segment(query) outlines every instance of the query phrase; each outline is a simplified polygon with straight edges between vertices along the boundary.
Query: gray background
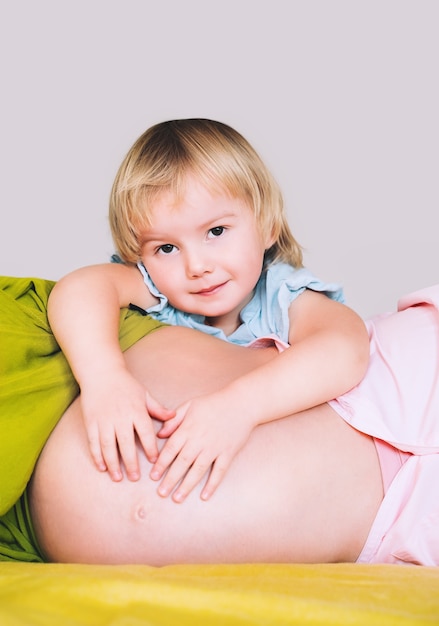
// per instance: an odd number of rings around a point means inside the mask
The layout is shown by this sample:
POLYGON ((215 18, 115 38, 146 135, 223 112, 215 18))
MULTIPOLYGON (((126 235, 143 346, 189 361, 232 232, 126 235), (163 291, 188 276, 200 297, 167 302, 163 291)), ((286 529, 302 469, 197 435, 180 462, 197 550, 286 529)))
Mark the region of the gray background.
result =
POLYGON ((78 266, 107 260, 113 249, 107 223, 107 200, 116 169, 134 140, 151 124, 174 117, 210 117, 229 123, 246 136, 269 165, 283 189, 292 229, 305 249, 306 265, 323 279, 343 282, 349 303, 364 316, 394 308, 399 295, 439 281, 437 216, 439 203, 439 1, 420 0, 308 1, 282 0, 73 0, 13 0, 0 3, 1 113, 1 192, 0 273, 8 275, 56 278, 78 266))

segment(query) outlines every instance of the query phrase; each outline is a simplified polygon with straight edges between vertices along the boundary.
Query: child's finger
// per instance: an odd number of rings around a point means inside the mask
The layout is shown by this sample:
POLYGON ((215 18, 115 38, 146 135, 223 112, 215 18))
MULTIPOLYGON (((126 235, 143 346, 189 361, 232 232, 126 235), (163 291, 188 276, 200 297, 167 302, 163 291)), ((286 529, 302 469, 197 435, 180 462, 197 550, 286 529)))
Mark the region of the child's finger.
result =
POLYGON ((175 410, 166 408, 156 400, 147 392, 146 395, 146 404, 149 415, 154 418, 161 421, 165 421, 170 419, 175 416, 175 410))
POLYGON ((178 455, 169 467, 166 474, 159 485, 158 492, 160 496, 165 497, 169 496, 174 489, 186 474, 193 463, 195 459, 185 453, 178 455))
POLYGON ((230 465, 231 459, 228 459, 223 456, 221 456, 216 459, 211 468, 211 471, 207 481, 201 492, 200 496, 202 500, 208 500, 214 493, 219 485, 222 481, 230 465))
POLYGON ((157 433, 158 438, 167 438, 171 436, 176 430, 181 423, 181 420, 175 417, 172 417, 167 421, 163 423, 163 424, 157 433))
POLYGON ((167 438, 171 436, 177 429, 183 421, 185 417, 187 410, 189 406, 189 403, 186 403, 174 411, 174 415, 173 415, 164 422, 161 427, 157 434, 158 437, 163 438, 167 438))
MULTIPOLYGON (((208 456, 202 453, 196 459, 173 494, 172 498, 175 502, 180 503, 184 501, 189 494, 199 483, 210 469, 212 464, 210 456, 208 456)), ((221 480, 218 477, 218 482, 221 480)))
POLYGON ((177 435, 172 438, 168 439, 160 452, 158 457, 151 470, 150 477, 154 480, 159 480, 168 468, 174 461, 183 447, 184 446, 177 441, 177 435))
POLYGON ((100 441, 102 453, 106 466, 112 480, 119 481, 123 478, 120 466, 119 456, 115 432, 113 431, 106 431, 103 435, 101 432, 101 439, 100 441))
POLYGON ((115 449, 111 449, 111 461, 112 465, 107 461, 110 473, 113 468, 117 473, 117 468, 120 472, 120 464, 118 452, 125 468, 126 474, 129 480, 136 481, 140 478, 140 474, 137 450, 135 439, 135 433, 132 425, 127 426, 122 430, 117 432, 117 446, 115 449), (116 456, 112 456, 115 450, 116 456))
POLYGON ((138 437, 141 445, 148 459, 151 463, 155 463, 158 457, 158 450, 155 432, 150 418, 143 418, 140 422, 136 423, 135 428, 138 437))
POLYGON ((90 425, 87 429, 87 433, 88 443, 92 459, 94 463, 99 471, 103 472, 107 471, 107 467, 102 454, 100 442, 99 435, 97 428, 92 428, 90 425))

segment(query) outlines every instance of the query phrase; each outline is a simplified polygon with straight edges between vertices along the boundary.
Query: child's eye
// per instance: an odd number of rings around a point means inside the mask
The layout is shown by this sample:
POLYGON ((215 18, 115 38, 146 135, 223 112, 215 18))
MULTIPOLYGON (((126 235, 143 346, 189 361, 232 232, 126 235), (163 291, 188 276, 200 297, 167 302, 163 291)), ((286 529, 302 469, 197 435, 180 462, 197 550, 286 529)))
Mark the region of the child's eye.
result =
POLYGON ((170 254, 175 250, 175 246, 171 244, 162 244, 157 250, 158 253, 161 253, 166 255, 170 254))
POLYGON ((213 237, 218 237, 222 235, 225 230, 225 227, 221 226, 216 226, 218 227, 214 227, 209 231, 213 237))

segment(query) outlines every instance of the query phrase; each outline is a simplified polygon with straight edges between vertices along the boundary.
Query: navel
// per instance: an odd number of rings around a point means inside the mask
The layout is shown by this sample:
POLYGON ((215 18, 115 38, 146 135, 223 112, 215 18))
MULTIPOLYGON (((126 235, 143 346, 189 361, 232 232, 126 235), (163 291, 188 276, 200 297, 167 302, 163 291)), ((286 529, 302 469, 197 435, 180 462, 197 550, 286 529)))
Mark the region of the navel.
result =
POLYGON ((139 504, 135 506, 133 513, 133 517, 134 521, 144 522, 147 518, 147 509, 145 505, 143 504, 139 504))

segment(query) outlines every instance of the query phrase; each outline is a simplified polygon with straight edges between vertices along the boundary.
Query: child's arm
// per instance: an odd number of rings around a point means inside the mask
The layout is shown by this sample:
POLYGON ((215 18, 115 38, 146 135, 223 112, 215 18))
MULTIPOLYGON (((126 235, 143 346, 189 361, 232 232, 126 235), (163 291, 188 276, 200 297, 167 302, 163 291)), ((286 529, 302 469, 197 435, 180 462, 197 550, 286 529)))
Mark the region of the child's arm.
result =
POLYGON ((119 320, 120 309, 132 303, 146 309, 157 301, 146 288, 138 268, 115 264, 88 266, 75 271, 61 279, 54 287, 49 299, 48 310, 49 320, 55 336, 66 356, 81 390, 81 401, 91 453, 97 467, 103 471, 107 469, 114 480, 122 479, 118 451, 122 458, 129 478, 135 480, 139 477, 139 472, 135 441, 136 432, 149 460, 154 461, 157 457, 157 445, 148 410, 160 416, 160 408, 128 371, 118 342, 119 320))
POLYGON ((360 317, 349 308, 319 293, 307 290, 290 305, 290 347, 266 364, 238 379, 220 391, 194 400, 179 408, 176 416, 164 425, 160 432, 161 436, 170 436, 153 468, 151 476, 158 480, 169 469, 159 488, 159 493, 165 496, 172 492, 180 479, 185 477, 173 495, 174 500, 182 501, 210 468, 210 474, 201 495, 205 500, 213 493, 238 450, 243 446, 253 428, 259 424, 284 417, 330 400, 347 391, 358 383, 366 372, 369 355, 369 341, 366 327, 360 317))

